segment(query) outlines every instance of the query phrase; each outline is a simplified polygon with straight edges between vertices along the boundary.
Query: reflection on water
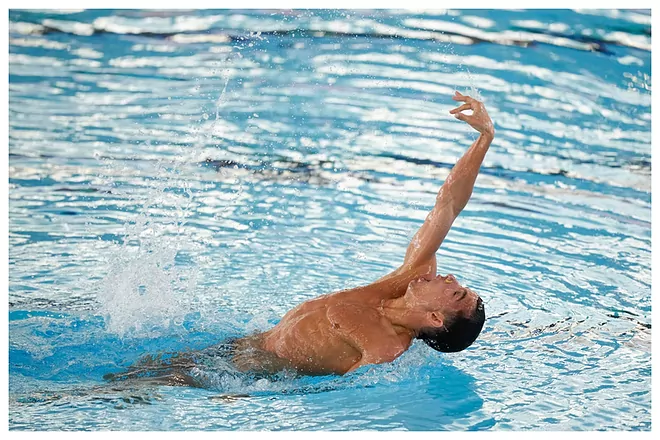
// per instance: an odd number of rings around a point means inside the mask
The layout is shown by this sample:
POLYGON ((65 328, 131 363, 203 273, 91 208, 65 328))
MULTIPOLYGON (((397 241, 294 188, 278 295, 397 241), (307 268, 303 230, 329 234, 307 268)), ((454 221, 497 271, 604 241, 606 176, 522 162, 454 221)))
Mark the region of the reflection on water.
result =
POLYGON ((650 14, 646 11, 451 11, 264 11, 260 10, 180 11, 12 11, 9 32, 9 180, 10 426, 14 429, 453 429, 650 429, 651 315, 650 208, 651 142, 650 14), (475 138, 468 127, 448 115, 455 88, 482 97, 498 129, 471 200, 438 252, 439 273, 452 273, 484 298, 490 315, 480 340, 463 354, 441 356, 419 344, 392 365, 370 367, 346 377, 216 380, 208 389, 166 388, 117 391, 102 383, 103 375, 127 367, 145 353, 200 349, 230 337, 270 328, 290 307, 319 294, 372 282, 397 266, 451 167, 475 138))

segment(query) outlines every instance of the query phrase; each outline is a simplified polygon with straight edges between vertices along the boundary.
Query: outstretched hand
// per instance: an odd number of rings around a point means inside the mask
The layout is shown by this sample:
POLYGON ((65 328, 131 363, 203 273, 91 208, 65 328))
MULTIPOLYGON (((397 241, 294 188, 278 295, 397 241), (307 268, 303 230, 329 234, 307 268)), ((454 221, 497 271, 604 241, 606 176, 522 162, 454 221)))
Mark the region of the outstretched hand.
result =
POLYGON ((466 122, 476 130, 485 135, 494 136, 494 126, 487 112, 483 103, 467 95, 463 95, 457 91, 452 98, 452 100, 466 103, 450 111, 450 114, 452 114, 458 119, 466 122), (462 112, 466 110, 472 110, 473 114, 469 115, 462 112))

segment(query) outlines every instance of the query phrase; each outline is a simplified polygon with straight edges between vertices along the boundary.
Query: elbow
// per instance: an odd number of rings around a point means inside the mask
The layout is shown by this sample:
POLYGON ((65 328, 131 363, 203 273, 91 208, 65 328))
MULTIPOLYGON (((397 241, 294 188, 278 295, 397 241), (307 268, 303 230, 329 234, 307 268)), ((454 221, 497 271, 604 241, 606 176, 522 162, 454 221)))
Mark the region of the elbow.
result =
POLYGON ((446 182, 441 189, 436 198, 435 208, 441 210, 449 210, 456 218, 467 204, 467 199, 459 194, 460 195, 455 194, 451 185, 451 182, 446 182))
POLYGON ((440 189, 436 197, 436 206, 445 206, 450 204, 453 198, 452 187, 451 182, 449 177, 440 189))
POLYGON ((467 204, 468 201, 471 196, 471 193, 468 197, 456 200, 454 200, 454 205, 453 203, 452 210, 455 217, 456 217, 460 214, 467 204))

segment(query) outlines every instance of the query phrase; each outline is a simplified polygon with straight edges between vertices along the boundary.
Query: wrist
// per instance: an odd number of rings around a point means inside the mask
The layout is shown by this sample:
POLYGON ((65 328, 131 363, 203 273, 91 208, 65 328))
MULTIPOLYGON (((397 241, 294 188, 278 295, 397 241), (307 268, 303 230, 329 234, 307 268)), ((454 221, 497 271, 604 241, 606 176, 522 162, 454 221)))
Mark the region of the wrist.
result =
POLYGON ((492 126, 488 128, 483 130, 484 131, 480 131, 480 135, 487 139, 487 140, 491 141, 494 139, 495 133, 494 126, 493 128, 492 126))

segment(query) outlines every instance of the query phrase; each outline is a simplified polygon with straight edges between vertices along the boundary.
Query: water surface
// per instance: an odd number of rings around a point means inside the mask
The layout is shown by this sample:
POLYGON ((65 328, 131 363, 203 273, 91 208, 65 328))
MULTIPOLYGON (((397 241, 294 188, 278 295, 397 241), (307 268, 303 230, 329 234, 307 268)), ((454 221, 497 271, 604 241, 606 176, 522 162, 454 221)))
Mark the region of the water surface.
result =
POLYGON ((272 11, 268 10, 140 11, 11 11, 9 34, 9 427, 16 430, 355 429, 404 430, 649 430, 651 399, 651 56, 649 11, 478 11, 272 11), (123 369, 145 353, 202 348, 225 338, 268 329, 290 308, 319 294, 369 283, 397 267, 453 164, 476 138, 471 129, 448 114, 454 89, 482 98, 498 130, 471 199, 437 254, 439 274, 452 273, 484 298, 488 318, 482 336, 470 349, 458 354, 439 354, 419 343, 391 365, 370 366, 343 377, 252 379, 209 374, 211 385, 205 389, 104 384, 103 375, 123 369))

